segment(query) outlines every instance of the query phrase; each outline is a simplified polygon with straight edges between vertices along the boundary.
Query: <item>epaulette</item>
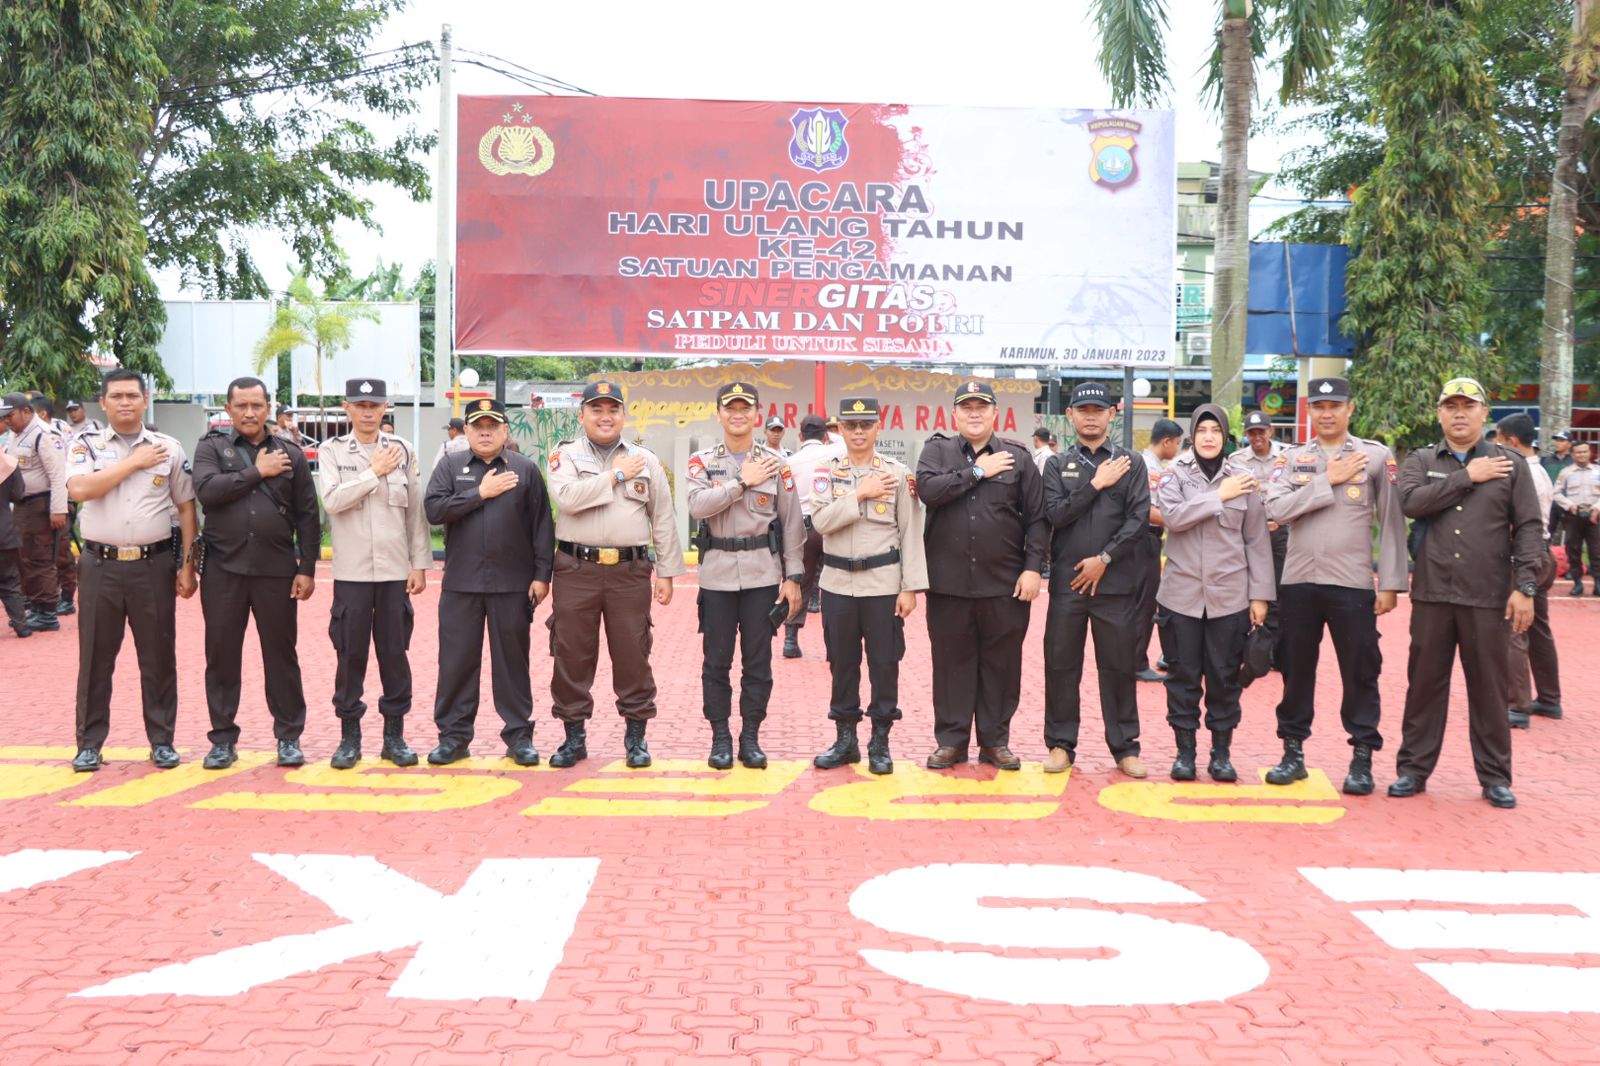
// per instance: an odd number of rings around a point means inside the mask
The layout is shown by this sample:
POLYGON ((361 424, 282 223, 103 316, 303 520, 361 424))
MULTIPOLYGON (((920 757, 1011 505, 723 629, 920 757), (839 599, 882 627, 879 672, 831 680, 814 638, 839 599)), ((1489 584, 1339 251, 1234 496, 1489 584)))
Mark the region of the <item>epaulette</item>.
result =
POLYGON ((949 435, 943 431, 935 431, 928 436, 927 440, 946 440, 950 439, 949 435))

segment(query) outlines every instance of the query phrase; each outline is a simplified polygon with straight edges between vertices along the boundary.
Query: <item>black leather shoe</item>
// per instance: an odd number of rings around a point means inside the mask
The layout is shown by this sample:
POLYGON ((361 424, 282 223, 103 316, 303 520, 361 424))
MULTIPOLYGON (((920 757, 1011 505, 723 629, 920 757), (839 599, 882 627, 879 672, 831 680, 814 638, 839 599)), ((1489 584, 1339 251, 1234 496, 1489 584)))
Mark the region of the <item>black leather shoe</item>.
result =
POLYGON ((1513 709, 1508 709, 1507 712, 1508 723, 1511 728, 1530 729, 1530 717, 1528 713, 1523 712, 1513 709))
POLYGON ((60 625, 54 611, 46 612, 36 610, 28 616, 28 624, 33 632, 48 632, 59 631, 60 625))
POLYGON ((151 748, 150 760, 155 767, 162 769, 169 769, 177 767, 181 761, 177 752, 169 745, 156 745, 151 748))
POLYGON ((531 740, 531 739, 519 741, 507 747, 507 757, 520 766, 530 767, 539 765, 540 757, 531 740))
POLYGON ((432 765, 448 765, 469 757, 469 743, 464 741, 456 742, 441 740, 438 746, 427 755, 427 762, 432 765))
POLYGON ((98 771, 101 766, 101 758, 100 753, 97 749, 85 748, 78 751, 71 764, 72 768, 75 772, 91 772, 98 771))
POLYGON ((1165 674, 1149 668, 1145 668, 1135 672, 1136 680, 1142 682, 1163 682, 1167 679, 1165 674))
POLYGON ((999 769, 1009 771, 1016 771, 1021 769, 1021 761, 1005 744, 996 746, 980 746, 978 760, 980 764, 994 765, 999 769))
POLYGON ((647 720, 639 719, 628 720, 625 730, 624 744, 625 752, 625 763, 628 768, 646 768, 652 765, 652 759, 648 749, 646 737, 647 720))
POLYGON ((55 611, 58 616, 65 616, 75 614, 76 609, 73 600, 69 597, 63 596, 56 605, 55 611))
POLYGON ((25 638, 29 637, 33 634, 33 630, 25 614, 24 621, 10 620, 9 624, 18 638, 25 638))
POLYGON ((302 766, 305 761, 303 753, 297 740, 280 740, 278 744, 277 765, 281 767, 295 767, 302 766))
POLYGON ((237 760, 236 748, 232 745, 219 743, 213 746, 205 757, 202 764, 205 769, 214 770, 226 769, 234 764, 237 760))
POLYGON ((562 769, 571 767, 587 758, 586 741, 586 730, 583 722, 564 722, 564 741, 549 758, 549 766, 562 769))
POLYGON ((926 761, 927 769, 945 769, 968 761, 968 749, 965 745, 959 746, 952 746, 947 745, 939 747, 926 761))
POLYGON ((1562 707, 1558 704, 1548 704, 1536 700, 1531 703, 1529 710, 1530 714, 1555 720, 1563 718, 1564 713, 1562 707))
POLYGON ((1424 793, 1426 788, 1426 779, 1407 774, 1402 774, 1388 788, 1387 793, 1390 797, 1401 798, 1408 798, 1424 793))
POLYGON ((1482 793, 1484 798, 1494 807, 1501 809, 1513 809, 1516 805, 1516 798, 1508 786, 1504 785, 1491 785, 1483 788, 1482 793))
POLYGON ((784 658, 801 658, 803 653, 798 643, 798 635, 799 627, 791 624, 785 626, 786 633, 782 653, 784 658))

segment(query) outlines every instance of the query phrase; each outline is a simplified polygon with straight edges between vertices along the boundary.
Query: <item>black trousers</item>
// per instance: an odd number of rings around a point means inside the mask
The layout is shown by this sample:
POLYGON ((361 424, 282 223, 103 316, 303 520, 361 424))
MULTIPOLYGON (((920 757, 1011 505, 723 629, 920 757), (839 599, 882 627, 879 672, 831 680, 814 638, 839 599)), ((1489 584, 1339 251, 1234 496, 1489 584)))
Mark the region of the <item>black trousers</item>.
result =
POLYGON ((175 565, 170 551, 141 561, 117 561, 86 554, 80 558, 79 663, 76 703, 76 736, 78 748, 100 749, 108 736, 114 670, 126 629, 132 630, 139 667, 145 732, 151 746, 173 744, 177 710, 177 675, 175 645, 175 565))
POLYGON ((332 702, 338 718, 359 721, 367 708, 363 698, 370 648, 376 652, 382 689, 378 710, 386 718, 406 715, 412 704, 412 676, 407 653, 414 626, 414 613, 403 579, 384 582, 334 581, 328 635, 338 657, 332 702))
POLYGON ((1511 733, 1505 709, 1507 646, 1510 630, 1502 608, 1482 608, 1412 600, 1408 684, 1396 772, 1427 779, 1437 763, 1446 727, 1452 670, 1458 648, 1467 690, 1470 743, 1477 777, 1483 786, 1512 783, 1511 733))
POLYGON ((200 594, 205 625, 205 684, 211 727, 207 735, 212 744, 236 745, 241 732, 235 723, 240 702, 243 642, 248 622, 254 618, 263 664, 266 698, 276 740, 298 740, 304 729, 306 712, 301 673, 297 657, 297 602, 291 596, 293 576, 248 576, 228 572, 213 561, 206 569, 201 582, 200 594))
POLYGON ((28 604, 21 591, 21 571, 19 550, 15 548, 0 548, 0 602, 12 622, 22 624, 26 615, 28 604))
POLYGON ((1168 668, 1165 681, 1168 723, 1173 729, 1198 730, 1200 723, 1200 706, 1203 692, 1206 707, 1205 726, 1211 731, 1236 729, 1241 719, 1239 671, 1244 645, 1249 629, 1249 610, 1213 617, 1193 617, 1161 608, 1157 611, 1157 623, 1168 668))
POLYGON ((1546 551, 1541 564, 1536 592, 1533 598, 1534 620, 1527 632, 1509 635, 1507 695, 1507 708, 1526 712, 1535 698, 1542 704, 1560 707, 1561 695, 1558 658, 1549 618, 1549 591, 1555 581, 1555 561, 1553 555, 1546 551), (1531 667, 1532 684, 1528 681, 1531 667))
POLYGON ((785 624, 797 630, 805 625, 807 612, 804 608, 818 592, 822 568, 823 540, 822 535, 813 529, 808 515, 806 522, 806 537, 803 553, 804 574, 801 589, 802 610, 785 624))
POLYGON ((503 722, 501 737, 509 747, 533 736, 533 707, 529 659, 533 607, 527 592, 475 593, 444 590, 440 595, 438 674, 434 714, 441 744, 468 744, 473 738, 479 705, 483 641, 486 628, 489 636, 492 690, 495 707, 503 722))
POLYGON ((1341 719, 1350 743, 1380 750, 1383 742, 1379 729, 1381 707, 1378 684, 1382 661, 1375 611, 1375 590, 1296 582, 1279 588, 1281 628, 1278 664, 1284 679, 1283 697, 1276 710, 1280 739, 1309 739, 1314 715, 1314 692, 1324 626, 1333 639, 1342 681, 1341 719))
POLYGON ((904 622, 895 612, 896 595, 854 597, 822 590, 821 601, 825 646, 832 676, 829 719, 855 723, 863 717, 860 696, 861 663, 864 645, 871 693, 866 715, 875 720, 898 721, 902 716, 898 703, 898 668, 905 651, 904 622))
POLYGON ((1009 746, 1010 724, 1020 700, 1023 645, 1030 619, 1031 605, 1008 595, 989 597, 965 597, 929 592, 927 596, 927 619, 933 671, 933 695, 936 741, 939 746, 967 747, 975 726, 978 745, 986 747, 1009 746))
POLYGON ((1136 593, 1138 600, 1134 646, 1134 666, 1136 671, 1149 668, 1148 650, 1156 622, 1157 600, 1162 571, 1161 556, 1163 541, 1163 530, 1159 527, 1151 527, 1140 546, 1137 561, 1140 581, 1136 593))
MULTIPOLYGON (((1269 601, 1267 616, 1263 625, 1273 637, 1272 665, 1281 671, 1281 664, 1283 655, 1281 610, 1278 600, 1269 601)), ((1288 527, 1281 527, 1269 534, 1272 551, 1275 583, 1273 588, 1281 589, 1288 542, 1288 527)))
POLYGON ((757 725, 765 719, 773 685, 772 660, 772 638, 776 628, 768 615, 777 601, 778 585, 731 591, 701 589, 698 594, 699 628, 703 641, 702 686, 703 715, 710 722, 726 722, 731 718, 732 696, 731 675, 736 637, 741 655, 740 714, 742 719, 757 725))
POLYGON ((1076 753, 1080 724, 1080 691, 1086 642, 1092 629, 1105 737, 1110 752, 1116 760, 1140 753, 1140 731, 1134 674, 1137 594, 1099 594, 1091 596, 1069 591, 1050 595, 1045 638, 1045 746, 1076 753))
POLYGON ((1589 571, 1592 577, 1600 560, 1600 526, 1585 516, 1580 517, 1570 512, 1563 512, 1569 568, 1568 576, 1577 586, 1585 572, 1583 564, 1584 548, 1588 548, 1589 571))

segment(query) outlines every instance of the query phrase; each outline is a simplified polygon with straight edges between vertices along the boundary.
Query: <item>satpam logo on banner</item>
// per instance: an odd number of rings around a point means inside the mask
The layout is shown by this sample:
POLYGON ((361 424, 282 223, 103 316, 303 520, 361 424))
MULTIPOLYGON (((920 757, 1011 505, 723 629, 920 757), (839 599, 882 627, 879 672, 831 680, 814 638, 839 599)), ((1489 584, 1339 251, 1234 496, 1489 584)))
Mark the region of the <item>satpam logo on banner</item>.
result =
POLYGON ((849 159, 849 146, 844 134, 848 120, 840 110, 818 108, 798 109, 791 119, 793 134, 789 143, 789 156, 794 165, 820 174, 842 166, 849 159))
POLYGON ((555 149, 552 141, 542 128, 532 124, 532 117, 518 100, 502 117, 504 124, 492 127, 483 135, 479 145, 479 160, 490 173, 500 176, 511 174, 537 176, 549 171, 555 159, 555 149))
POLYGON ((1134 155, 1138 146, 1134 136, 1140 132, 1141 124, 1131 119, 1113 117, 1088 122, 1087 127, 1094 136, 1090 146, 1092 157, 1089 174, 1095 184, 1115 192, 1132 186, 1137 179, 1138 170, 1134 155))

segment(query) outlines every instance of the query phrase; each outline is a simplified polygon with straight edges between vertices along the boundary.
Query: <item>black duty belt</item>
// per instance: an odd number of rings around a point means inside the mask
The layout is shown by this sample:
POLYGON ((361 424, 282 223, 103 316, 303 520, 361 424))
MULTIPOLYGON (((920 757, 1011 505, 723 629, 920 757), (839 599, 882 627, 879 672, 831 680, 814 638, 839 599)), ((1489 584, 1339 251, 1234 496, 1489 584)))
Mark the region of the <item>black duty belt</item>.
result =
POLYGON ((583 561, 595 562, 604 565, 613 565, 622 562, 648 558, 648 548, 643 546, 619 548, 586 546, 565 541, 558 541, 557 546, 559 550, 583 561))
POLYGON ((722 551, 747 551, 758 550, 769 551, 773 550, 769 537, 765 535, 725 538, 712 536, 705 538, 706 542, 702 550, 706 548, 722 551))
POLYGON ((88 540, 83 541, 82 550, 86 553, 104 560, 123 561, 141 561, 172 550, 172 538, 168 537, 162 540, 143 545, 127 546, 116 546, 88 540))
POLYGON ((808 514, 802 516, 804 526, 808 531, 812 531, 814 529, 812 516, 808 514))
POLYGON ((849 572, 859 572, 893 564, 899 562, 901 558, 900 551, 896 548, 874 556, 859 558, 850 558, 824 553, 822 557, 824 565, 849 572))
POLYGON ((28 503, 35 500, 48 497, 50 493, 48 489, 43 491, 26 495, 21 498, 17 503, 28 503))

